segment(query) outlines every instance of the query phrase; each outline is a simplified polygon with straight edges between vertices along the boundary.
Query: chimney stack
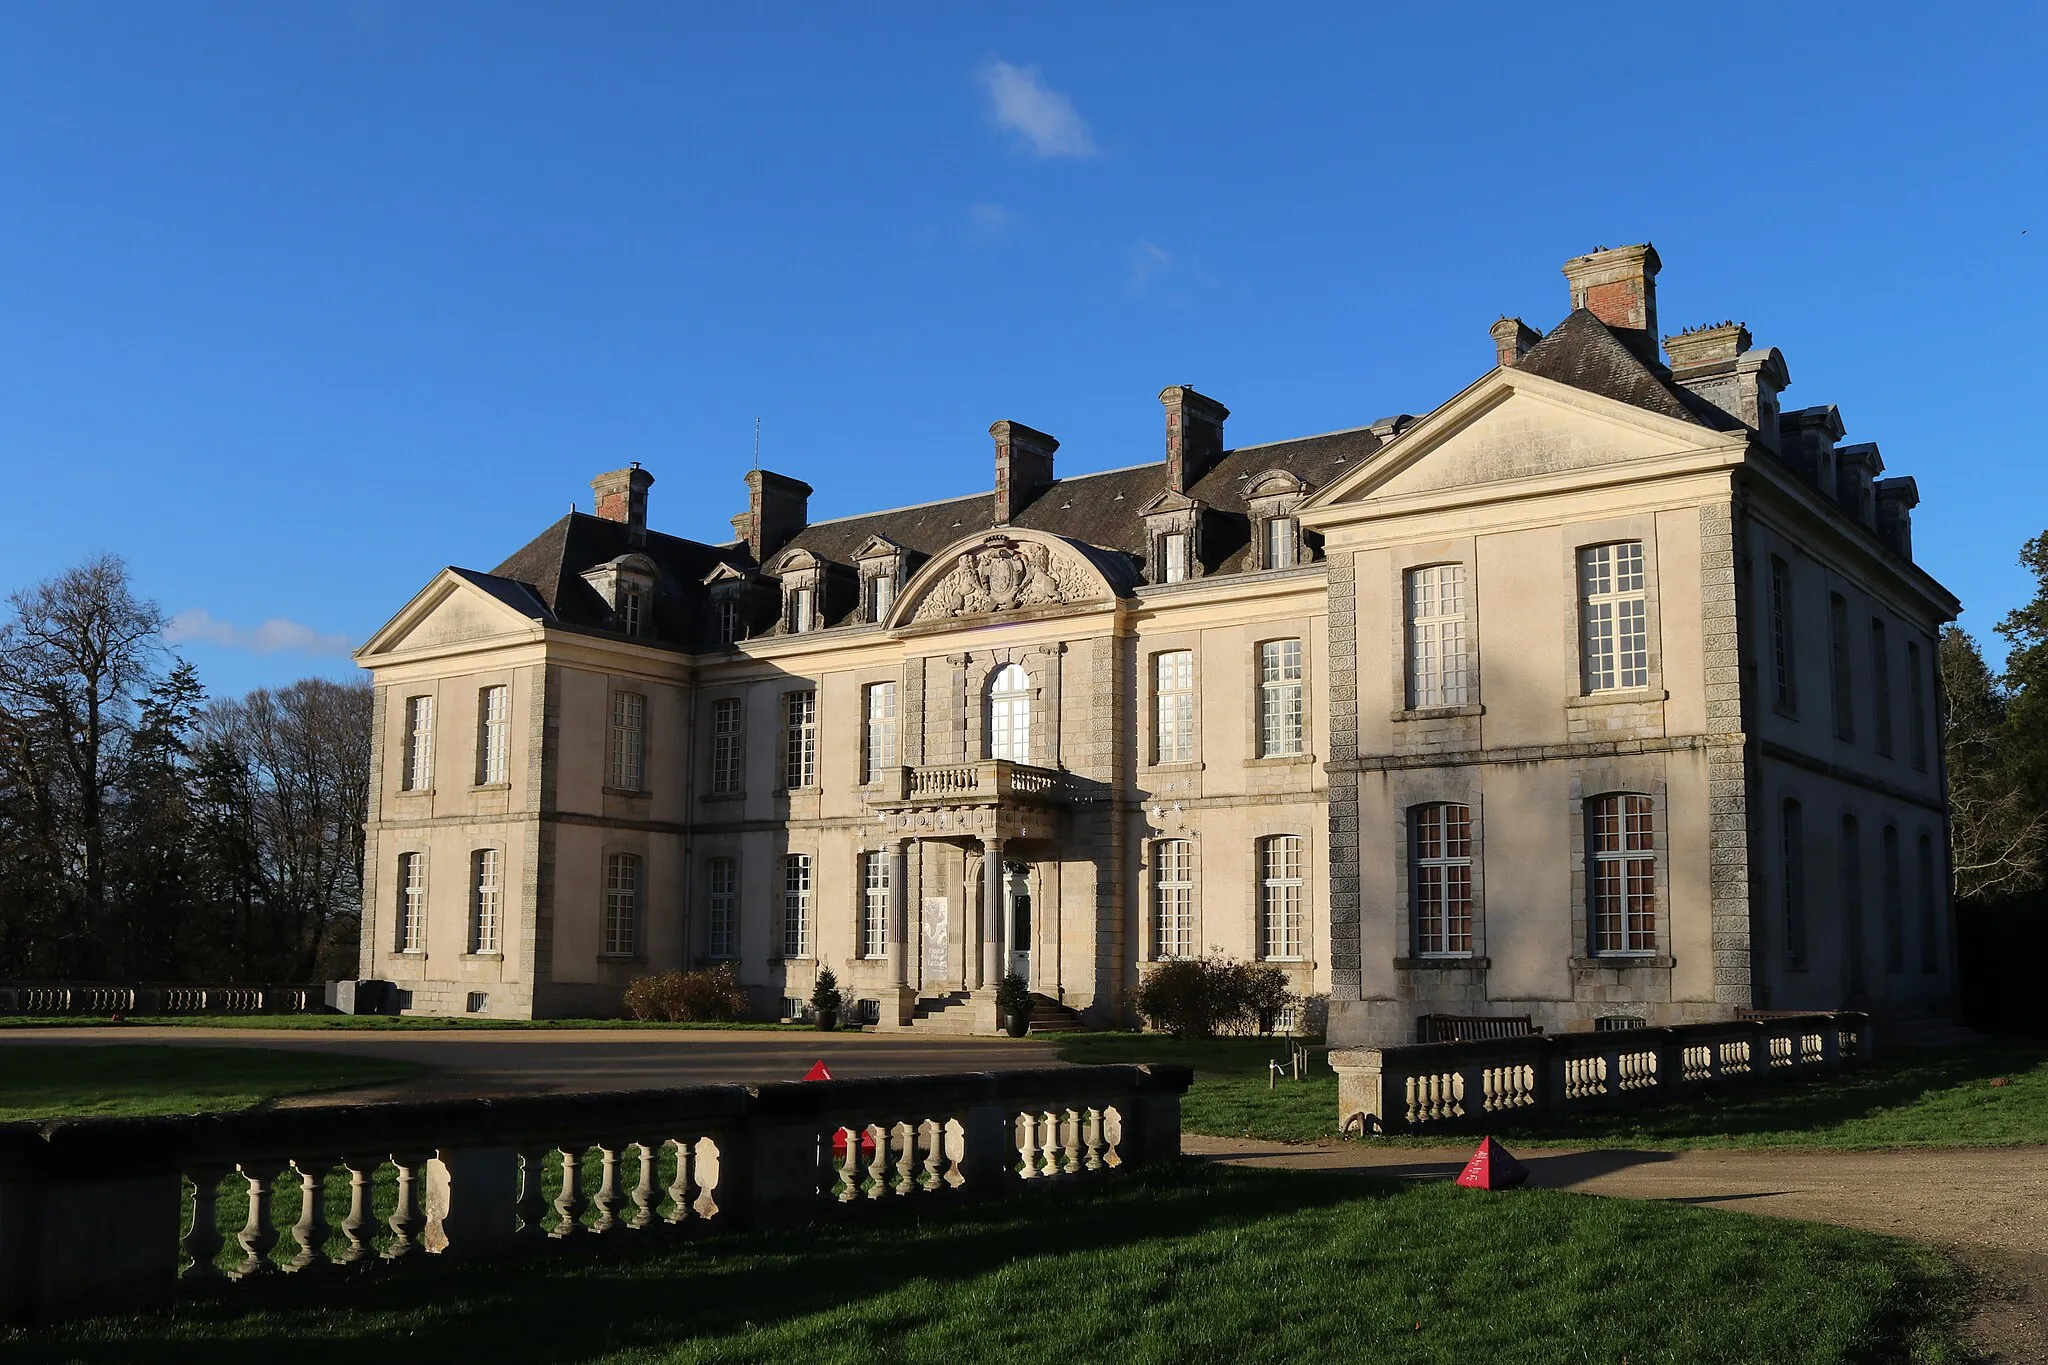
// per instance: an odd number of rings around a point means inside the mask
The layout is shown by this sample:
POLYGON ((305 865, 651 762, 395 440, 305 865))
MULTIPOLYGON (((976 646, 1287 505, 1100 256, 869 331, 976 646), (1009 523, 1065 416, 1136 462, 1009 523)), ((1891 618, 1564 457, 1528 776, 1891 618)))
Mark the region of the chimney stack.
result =
POLYGON ((1912 560, 1911 513, 1919 501, 1916 481, 1910 477, 1895 477, 1879 480, 1876 485, 1876 508, 1879 533, 1889 546, 1904 559, 1912 560))
POLYGON ((626 525, 635 544, 643 540, 647 529, 648 490, 655 478, 635 461, 628 468, 599 475, 591 481, 596 517, 626 525))
POLYGON ((1653 246, 1646 243, 1609 249, 1605 247, 1567 261, 1562 268, 1570 287, 1571 308, 1590 311, 1650 366, 1658 367, 1655 278, 1662 264, 1653 246))
POLYGON ((1496 344, 1498 367, 1510 367, 1529 351, 1541 338, 1541 334, 1524 323, 1522 319, 1503 316, 1489 330, 1496 344))
POLYGON ((1054 437, 1017 422, 1003 420, 993 423, 989 429, 995 448, 995 484, 992 521, 994 525, 1007 525, 1054 482, 1054 455, 1060 444, 1054 437))
POLYGON ((1230 411, 1221 404, 1184 384, 1163 389, 1158 397, 1165 408, 1167 480, 1170 489, 1185 496, 1224 453, 1223 430, 1230 411))
POLYGON ((1775 452, 1781 450, 1779 395, 1789 384, 1789 372, 1781 354, 1774 347, 1752 352, 1746 327, 1733 321, 1691 329, 1663 339, 1674 382, 1755 431, 1762 443, 1775 452))
POLYGON ((744 477, 749 490, 749 511, 731 519, 736 538, 746 544, 756 563, 761 565, 807 526, 807 500, 813 489, 803 481, 756 468, 744 477))

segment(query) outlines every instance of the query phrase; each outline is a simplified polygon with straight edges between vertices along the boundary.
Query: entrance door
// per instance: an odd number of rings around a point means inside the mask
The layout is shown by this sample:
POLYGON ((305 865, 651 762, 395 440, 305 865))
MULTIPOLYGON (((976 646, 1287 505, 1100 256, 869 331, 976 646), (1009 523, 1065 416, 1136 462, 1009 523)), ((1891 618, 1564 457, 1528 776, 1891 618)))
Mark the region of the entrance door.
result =
POLYGON ((1031 980, 1032 911, 1028 864, 1007 863, 1005 869, 1005 896, 1011 951, 1008 970, 1024 979, 1028 985, 1031 980))

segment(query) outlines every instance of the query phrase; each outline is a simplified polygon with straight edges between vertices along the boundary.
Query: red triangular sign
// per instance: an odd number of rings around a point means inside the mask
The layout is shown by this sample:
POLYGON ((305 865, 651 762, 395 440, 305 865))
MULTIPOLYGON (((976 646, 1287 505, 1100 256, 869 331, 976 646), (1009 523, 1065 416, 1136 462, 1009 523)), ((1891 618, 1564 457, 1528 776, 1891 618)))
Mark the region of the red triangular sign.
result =
POLYGON ((1491 1137, 1487 1135, 1456 1179, 1456 1184, 1469 1188, 1495 1190, 1519 1187, 1528 1180, 1529 1171, 1491 1137))
POLYGON ((819 1058, 801 1079, 805 1081, 829 1081, 834 1079, 823 1061, 819 1058))

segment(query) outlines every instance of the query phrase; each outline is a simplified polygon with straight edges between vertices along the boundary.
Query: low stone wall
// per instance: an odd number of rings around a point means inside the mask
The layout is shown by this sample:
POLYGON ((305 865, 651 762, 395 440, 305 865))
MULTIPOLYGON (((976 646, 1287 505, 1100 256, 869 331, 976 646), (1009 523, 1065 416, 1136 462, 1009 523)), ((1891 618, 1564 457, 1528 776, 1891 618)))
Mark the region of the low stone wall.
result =
POLYGON ((1872 1059, 1874 1044, 1871 1020, 1862 1013, 1836 1013, 1483 1041, 1335 1050, 1327 1056, 1339 1079, 1339 1118, 1345 1133, 1475 1130, 1601 1108, 1667 1103, 1707 1086, 1801 1080, 1872 1059))
POLYGON ((0 1320, 29 1323, 159 1304, 185 1288, 353 1265, 399 1268, 430 1256, 485 1257, 582 1238, 638 1238, 674 1230, 797 1225, 881 1201, 916 1200, 933 1206, 1028 1185, 1079 1185, 1179 1156, 1179 1103, 1193 1076, 1186 1067, 1122 1065, 823 1082, 305 1108, 225 1115, 0 1124, 0 1320), (223 1276, 217 1202, 224 1183, 249 1191, 239 1267, 223 1276), (396 1169, 397 1206, 381 1227, 371 1211, 374 1182, 386 1164, 396 1169), (280 1193, 297 1203, 296 1254, 281 1258, 274 1209, 280 1193), (338 1228, 330 1227, 324 1199, 330 1175, 345 1171, 351 1209, 338 1228), (602 1172, 596 1195, 587 1198, 582 1175, 593 1161, 602 1172), (193 1221, 180 1228, 184 1186, 193 1189, 193 1221), (560 1153, 562 1175, 547 1179, 549 1154, 560 1153))
POLYGON ((225 1014, 304 1013, 322 1008, 322 989, 316 985, 184 983, 132 984, 77 982, 0 982, 0 1015, 136 1015, 143 1016, 225 1014))

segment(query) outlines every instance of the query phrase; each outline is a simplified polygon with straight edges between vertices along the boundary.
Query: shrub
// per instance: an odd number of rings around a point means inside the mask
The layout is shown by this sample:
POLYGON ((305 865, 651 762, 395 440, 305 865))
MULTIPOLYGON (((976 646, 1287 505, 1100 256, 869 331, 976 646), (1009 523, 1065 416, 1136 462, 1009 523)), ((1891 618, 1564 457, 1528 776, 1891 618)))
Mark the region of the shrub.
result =
POLYGON ((1005 975, 998 984, 995 999, 999 1015, 1005 1016, 1028 1015, 1032 1008, 1030 989, 1023 977, 1013 972, 1005 975))
POLYGON ((838 1015, 843 1012, 843 997, 837 982, 836 973, 829 966, 821 968, 809 1000, 814 1013, 838 1015))
POLYGON ((1220 1033, 1245 1035, 1271 1032, 1277 1019, 1291 999, 1284 970, 1275 966, 1213 956, 1159 963, 1142 979, 1134 1004, 1149 1026, 1179 1038, 1210 1038, 1220 1033))
POLYGON ((625 994, 625 1007, 634 1019, 676 1022, 721 1022, 741 1018, 749 1011, 750 1001, 731 963, 691 972, 672 971, 638 979, 629 984, 625 994))

